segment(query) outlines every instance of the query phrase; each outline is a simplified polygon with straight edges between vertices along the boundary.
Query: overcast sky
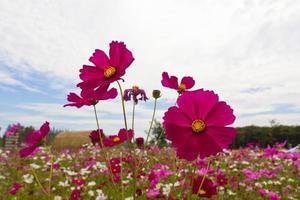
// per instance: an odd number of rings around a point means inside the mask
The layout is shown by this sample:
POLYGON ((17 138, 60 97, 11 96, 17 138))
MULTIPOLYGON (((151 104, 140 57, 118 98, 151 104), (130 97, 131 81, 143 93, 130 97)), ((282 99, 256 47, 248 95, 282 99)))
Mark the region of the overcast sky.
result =
MULTIPOLYGON (((271 119, 275 119, 282 124, 300 125, 300 1, 288 0, 235 0, 217 1, 191 0, 187 1, 179 0, 118 0, 101 1, 97 0, 13 0, 0 0, 0 126, 4 129, 11 123, 20 122, 21 124, 38 126, 48 119, 52 127, 78 130, 95 129, 92 107, 81 109, 61 107, 66 103, 66 95, 71 91, 78 91, 76 84, 79 80, 79 70, 83 64, 89 64, 88 59, 96 48, 108 51, 108 44, 113 40, 124 41, 133 53, 135 61, 128 69, 125 78, 125 87, 138 85, 146 90, 150 97, 152 89, 162 89, 163 97, 159 103, 158 119, 160 120, 167 107, 174 104, 176 92, 163 88, 160 83, 162 71, 181 77, 187 75, 193 76, 196 81, 196 88, 212 89, 220 95, 220 99, 226 101, 232 106, 237 117, 234 126, 255 125, 268 125, 271 119)), ((123 126, 119 96, 116 100, 101 103, 98 108, 102 127, 107 133, 113 133, 123 126)), ((137 108, 136 131, 139 136, 147 129, 151 117, 153 101, 139 103, 137 108)), ((129 117, 132 104, 126 103, 129 117)))

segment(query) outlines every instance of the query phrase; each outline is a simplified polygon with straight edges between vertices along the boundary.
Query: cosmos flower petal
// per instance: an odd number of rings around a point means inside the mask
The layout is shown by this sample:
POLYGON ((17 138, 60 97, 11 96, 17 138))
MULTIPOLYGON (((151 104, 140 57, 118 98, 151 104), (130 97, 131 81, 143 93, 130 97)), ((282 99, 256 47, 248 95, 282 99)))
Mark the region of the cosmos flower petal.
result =
POLYGON ((49 124, 50 123, 46 121, 40 128, 40 133, 42 138, 46 136, 50 130, 49 124))
POLYGON ((36 146, 27 146, 29 147, 22 148, 19 152, 20 157, 23 157, 21 158, 26 157, 28 156, 35 150, 36 146))
POLYGON ((104 76, 103 69, 91 66, 85 65, 84 64, 82 69, 80 69, 80 74, 79 76, 81 80, 85 81, 94 80, 98 80, 99 78, 103 78, 104 76))
POLYGON ((218 102, 209 113, 206 118, 205 121, 207 126, 226 126, 231 124, 235 121, 235 117, 233 114, 233 110, 224 102, 218 102))
POLYGON ((164 127, 166 131, 166 138, 171 141, 172 141, 172 145, 173 147, 177 147, 183 145, 187 139, 192 133, 191 134, 190 128, 186 128, 180 127, 170 123, 164 123, 164 127))
POLYGON ((185 159, 189 161, 193 161, 194 160, 198 157, 199 153, 199 148, 198 137, 195 135, 190 135, 186 141, 182 146, 178 147, 177 154, 178 157, 181 158, 185 159))
POLYGON ((222 149, 225 148, 227 148, 233 141, 236 136, 236 129, 231 127, 207 127, 205 131, 210 137, 214 139, 222 149))
POLYGON ((90 57, 89 61, 93 63, 97 67, 99 67, 103 69, 105 67, 109 66, 110 62, 109 64, 109 58, 107 56, 102 50, 96 49, 92 56, 90 57))
POLYGON ((178 81, 177 77, 173 76, 169 77, 168 73, 167 72, 163 72, 162 74, 162 78, 161 82, 163 86, 169 88, 173 89, 178 90, 178 81))
POLYGON ((168 110, 165 114, 163 118, 165 123, 175 124, 176 126, 187 127, 191 127, 192 121, 192 119, 189 119, 187 115, 181 111, 178 107, 174 106, 173 106, 168 109, 168 110))
POLYGON ((182 85, 183 83, 186 87, 186 89, 189 89, 193 87, 195 83, 194 79, 193 78, 189 76, 186 76, 182 78, 181 83, 182 85))

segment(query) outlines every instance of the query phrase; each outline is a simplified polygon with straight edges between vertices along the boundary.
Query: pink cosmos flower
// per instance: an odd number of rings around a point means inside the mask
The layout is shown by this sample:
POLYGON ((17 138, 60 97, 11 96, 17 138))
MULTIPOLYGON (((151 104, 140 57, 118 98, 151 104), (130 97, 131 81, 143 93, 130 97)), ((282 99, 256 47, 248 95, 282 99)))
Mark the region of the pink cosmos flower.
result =
POLYGON ((15 135, 18 129, 21 128, 21 124, 19 123, 15 123, 17 124, 13 124, 5 134, 6 139, 7 138, 11 136, 11 135, 15 135))
POLYGON ((65 103, 64 107, 69 106, 74 106, 78 108, 79 108, 85 105, 88 106, 94 105, 98 103, 99 99, 100 100, 114 99, 117 95, 118 94, 116 89, 114 88, 108 90, 109 85, 101 85, 103 86, 99 87, 95 90, 82 90, 80 96, 79 96, 75 93, 72 92, 68 94, 67 100, 72 103, 66 104, 65 103))
POLYGON ((103 142, 104 146, 108 146, 110 147, 124 142, 128 140, 131 140, 132 139, 134 134, 133 131, 134 130, 129 129, 127 132, 126 129, 120 129, 118 135, 111 135, 106 138, 105 138, 103 142))
POLYGON ((102 145, 100 141, 99 133, 100 131, 101 140, 102 138, 102 144, 105 138, 105 136, 102 129, 97 129, 99 130, 95 130, 90 133, 89 136, 91 140, 91 141, 94 145, 98 143, 98 144, 102 149, 102 145))
POLYGON ((138 102, 138 100, 144 100, 144 101, 148 100, 148 96, 147 98, 145 91, 142 89, 141 89, 137 86, 133 86, 132 89, 126 89, 124 92, 124 100, 126 101, 130 101, 131 99, 132 98, 136 105, 138 102), (140 96, 138 99, 139 94, 140 96))
POLYGON ((136 138, 136 143, 138 147, 142 147, 144 144, 144 138, 143 137, 140 137, 136 138))
POLYGON ((16 194, 19 189, 23 187, 23 185, 19 183, 15 182, 14 182, 12 186, 12 188, 11 188, 9 193, 12 195, 16 195, 16 194))
POLYGON ((70 197, 69 200, 79 200, 80 198, 81 191, 77 189, 74 189, 72 192, 70 197))
POLYGON ((203 176, 199 176, 193 181, 192 192, 194 194, 196 194, 201 197, 205 197, 209 198, 216 194, 217 193, 216 186, 210 179, 206 178, 203 180, 203 176), (203 183, 201 182, 203 181, 203 183))
POLYGON ((73 181, 71 182, 75 185, 76 185, 80 187, 83 187, 86 183, 86 181, 85 180, 81 178, 82 179, 75 178, 71 180, 73 181))
POLYGON ((23 148, 19 151, 20 157, 26 157, 32 153, 42 142, 42 141, 47 135, 50 129, 49 126, 49 122, 46 121, 40 128, 38 131, 33 131, 33 132, 28 134, 26 138, 26 147, 23 148))
POLYGON ((88 89, 88 90, 96 88, 104 84, 109 84, 120 79, 125 73, 125 71, 134 60, 132 53, 128 50, 123 42, 112 41, 110 44, 109 57, 105 54, 102 50, 96 49, 92 57, 88 60, 93 63, 95 66, 84 65, 82 69, 80 69, 80 77, 83 82, 82 82, 77 85, 84 90, 88 89))
POLYGON ((192 88, 194 86, 195 82, 193 78, 189 76, 187 76, 183 77, 179 85, 178 80, 178 78, 174 76, 169 77, 169 76, 167 72, 163 72, 162 75, 162 80, 161 82, 163 86, 169 88, 174 89, 179 93, 181 93, 187 90, 192 88))
POLYGON ((179 158, 183 158, 187 160, 195 160, 200 155, 201 158, 216 154, 226 148, 232 143, 236 135, 236 129, 231 127, 226 127, 234 122, 235 118, 233 111, 225 102, 219 100, 218 95, 212 91, 208 91, 201 89, 195 91, 185 92, 177 99, 177 106, 170 107, 167 112, 166 111, 163 118, 164 120, 163 125, 166 130, 166 138, 172 142, 172 146, 177 150, 177 155, 179 158))

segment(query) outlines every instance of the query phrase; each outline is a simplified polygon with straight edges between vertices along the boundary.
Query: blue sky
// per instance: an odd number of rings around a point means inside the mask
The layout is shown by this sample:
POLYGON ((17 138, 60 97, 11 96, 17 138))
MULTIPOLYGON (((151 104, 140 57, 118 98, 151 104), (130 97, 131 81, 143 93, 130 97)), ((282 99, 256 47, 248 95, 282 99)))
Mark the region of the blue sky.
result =
MULTIPOLYGON (((281 1, 277 0, 265 1, 258 0, 220 1, 193 0, 189 1, 146 1, 134 0, 122 1, 118 0, 106 1, 75 1, 71 0, 55 1, 20 1, 1 0, 0 5, 0 128, 5 129, 9 123, 21 122, 21 124, 38 126, 47 120, 56 128, 74 130, 95 129, 95 123, 92 108, 63 108, 69 91, 79 91, 75 86, 79 80, 78 71, 83 64, 88 64, 88 59, 97 47, 108 52, 108 45, 111 40, 122 40, 133 53, 135 60, 126 73, 124 88, 138 85, 146 90, 150 96, 152 89, 161 89, 164 97, 159 103, 158 120, 169 106, 174 104, 176 93, 162 88, 160 81, 162 72, 166 71, 179 77, 187 75, 193 76, 197 82, 195 88, 212 89, 234 108, 237 119, 234 126, 255 125, 268 125, 270 120, 275 119, 280 123, 293 125, 300 124, 300 83, 299 79, 300 49, 299 43, 300 39, 300 2, 291 0, 281 1)), ((116 100, 99 104, 99 114, 103 128, 108 132, 115 132, 123 125, 120 101, 118 97, 116 100)), ((152 112, 153 101, 138 104, 136 124, 137 135, 141 135, 148 127, 152 112)), ((131 104, 128 103, 128 115, 130 119, 131 104)))

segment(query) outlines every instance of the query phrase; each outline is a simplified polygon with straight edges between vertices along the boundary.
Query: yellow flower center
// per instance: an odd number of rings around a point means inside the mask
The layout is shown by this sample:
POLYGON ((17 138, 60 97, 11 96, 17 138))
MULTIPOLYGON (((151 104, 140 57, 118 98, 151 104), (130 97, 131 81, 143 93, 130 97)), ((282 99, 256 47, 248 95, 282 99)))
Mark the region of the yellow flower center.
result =
POLYGON ((205 124, 202 120, 198 119, 196 121, 195 119, 192 123, 192 130, 197 133, 202 132, 205 128, 205 124))
POLYGON ((180 93, 185 91, 186 89, 186 85, 181 83, 178 88, 178 90, 180 93))
POLYGON ((104 76, 107 78, 109 78, 113 76, 116 72, 116 68, 111 66, 110 66, 105 69, 104 70, 104 76))
POLYGON ((139 87, 137 86, 133 86, 132 89, 133 91, 137 92, 139 89, 139 87))
POLYGON ((202 189, 199 189, 198 194, 202 195, 206 194, 206 191, 202 189))
POLYGON ((118 137, 114 137, 113 140, 115 142, 119 142, 120 140, 121 139, 117 136, 118 137))

